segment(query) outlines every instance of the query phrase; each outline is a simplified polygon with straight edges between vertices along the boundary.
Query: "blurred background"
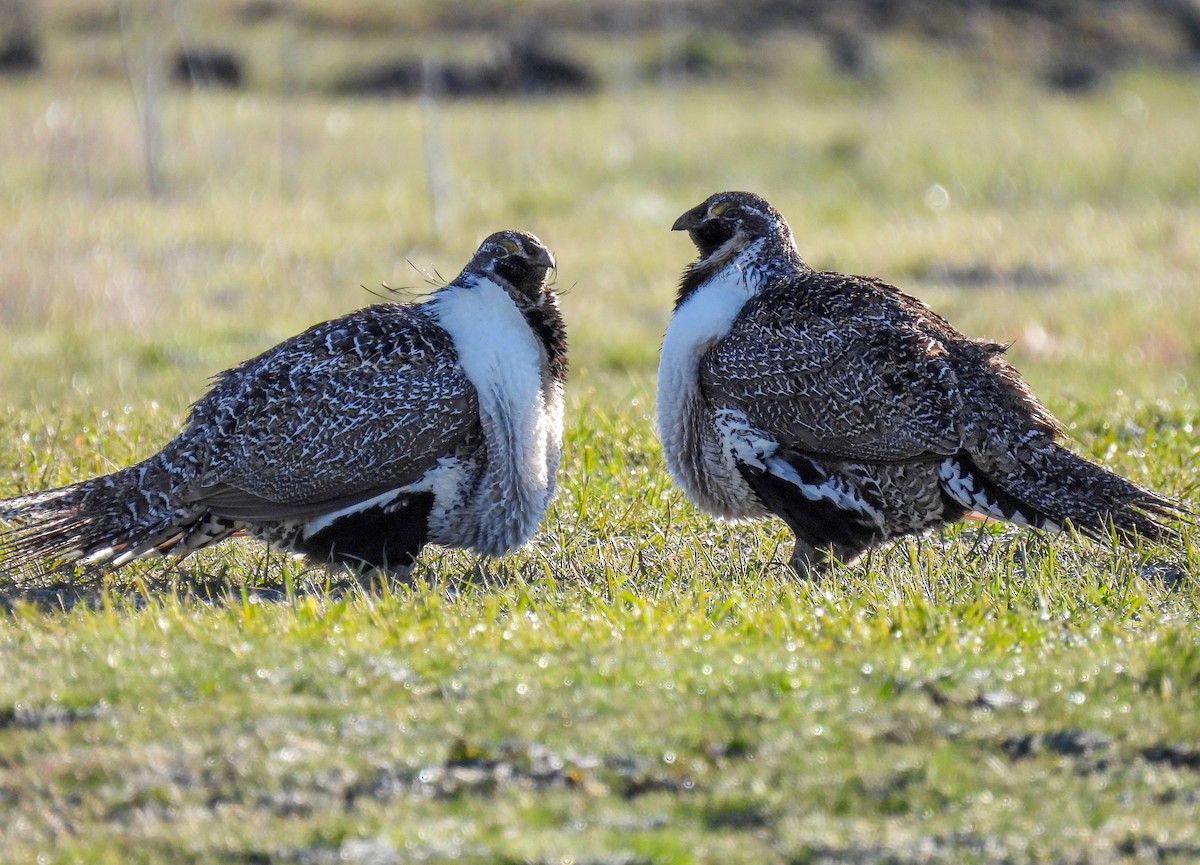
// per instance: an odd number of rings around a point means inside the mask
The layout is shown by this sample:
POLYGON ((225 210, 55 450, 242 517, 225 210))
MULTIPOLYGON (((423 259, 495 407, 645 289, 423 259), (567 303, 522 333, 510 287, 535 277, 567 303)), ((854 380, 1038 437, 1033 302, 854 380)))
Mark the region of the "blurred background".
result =
MULTIPOLYGON (((1056 410, 1071 418, 1077 404, 1189 405, 1200 362, 1200 4, 1194 0, 716 0, 320 1, 315 0, 0 0, 0 407, 21 430, 60 418, 66 406, 88 418, 122 410, 168 432, 210 375, 313 323, 385 297, 411 297, 456 274, 483 236, 505 226, 532 230, 554 250, 574 351, 573 399, 649 417, 656 355, 679 273, 694 254, 686 238, 667 230, 677 215, 717 189, 746 188, 770 198, 791 221, 803 254, 814 267, 878 275, 929 301, 967 333, 1014 342, 1012 356, 1056 410)), ((130 433, 130 452, 146 450, 130 433)))

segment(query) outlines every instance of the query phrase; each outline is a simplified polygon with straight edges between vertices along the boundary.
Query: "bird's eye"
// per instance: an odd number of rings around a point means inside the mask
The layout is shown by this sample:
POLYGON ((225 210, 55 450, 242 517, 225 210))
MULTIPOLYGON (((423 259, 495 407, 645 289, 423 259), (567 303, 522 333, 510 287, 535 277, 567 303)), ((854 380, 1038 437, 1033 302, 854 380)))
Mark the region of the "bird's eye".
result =
POLYGON ((488 252, 497 258, 502 258, 519 254, 523 251, 517 242, 511 239, 506 238, 489 243, 486 248, 488 252))

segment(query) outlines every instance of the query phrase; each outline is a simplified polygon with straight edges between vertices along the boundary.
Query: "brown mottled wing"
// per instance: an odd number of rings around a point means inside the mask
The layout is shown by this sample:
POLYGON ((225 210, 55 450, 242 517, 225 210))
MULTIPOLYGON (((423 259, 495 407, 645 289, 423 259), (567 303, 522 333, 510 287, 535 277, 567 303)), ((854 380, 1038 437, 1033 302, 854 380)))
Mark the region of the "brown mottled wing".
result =
POLYGON ((278 519, 304 517, 412 482, 478 427, 478 404, 475 390, 460 368, 451 339, 424 307, 386 304, 367 308, 340 319, 323 323, 222 374, 208 395, 195 404, 184 431, 172 446, 200 451, 191 458, 203 464, 197 478, 184 499, 203 504, 216 515, 239 519, 278 519))
POLYGON ((930 334, 924 305, 877 281, 826 273, 810 273, 778 281, 747 303, 728 336, 717 342, 702 359, 700 375, 705 398, 715 407, 728 406, 743 410, 752 423, 775 436, 784 447, 819 456, 862 462, 899 462, 931 455, 956 453, 962 446, 962 405, 957 379, 944 344, 930 334))

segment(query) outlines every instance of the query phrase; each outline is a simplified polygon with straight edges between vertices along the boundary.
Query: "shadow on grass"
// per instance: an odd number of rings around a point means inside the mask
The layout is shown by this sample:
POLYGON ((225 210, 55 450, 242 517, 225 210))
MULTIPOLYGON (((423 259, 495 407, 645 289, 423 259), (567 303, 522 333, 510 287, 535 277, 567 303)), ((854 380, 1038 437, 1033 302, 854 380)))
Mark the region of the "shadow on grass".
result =
MULTIPOLYGON (((688 570, 680 567, 681 549, 671 544, 652 555, 618 548, 608 560, 595 551, 568 545, 539 551, 525 560, 489 560, 431 547, 411 577, 401 581, 374 570, 312 564, 284 555, 233 548, 183 562, 148 559, 117 570, 68 564, 33 574, 0 568, 0 612, 10 616, 17 607, 30 607, 43 613, 64 613, 78 608, 101 609, 114 604, 137 610, 162 597, 213 607, 253 604, 293 603, 299 599, 337 600, 356 595, 384 597, 428 586, 451 597, 473 590, 544 583, 578 583, 594 589, 657 597, 669 581, 688 570)), ((1073 598, 1090 584, 1122 591, 1137 579, 1155 593, 1184 594, 1200 586, 1200 570, 1195 570, 1194 555, 1186 547, 1163 558, 1161 550, 1123 547, 1114 537, 1108 545, 1074 537, 1064 544, 1059 536, 987 523, 895 542, 870 551, 860 564, 836 567, 812 581, 812 588, 859 598, 910 592, 945 603, 962 604, 986 590, 1004 595, 1009 603, 1036 603, 1073 598)), ((697 576, 707 573, 714 584, 727 588, 777 572, 782 583, 797 581, 774 547, 765 553, 748 541, 743 547, 722 536, 720 540, 692 538, 698 558, 693 564, 697 576), (724 543, 735 544, 729 557, 709 556, 724 543)))
MULTIPOLYGON (((189 567, 178 563, 158 562, 120 571, 68 564, 29 576, 0 570, 0 611, 9 616, 18 605, 29 606, 44 613, 69 612, 75 608, 100 609, 116 601, 139 609, 155 598, 171 596, 183 601, 215 606, 251 603, 286 603, 309 596, 325 599, 338 599, 360 593, 381 596, 412 586, 412 581, 398 581, 372 569, 357 570, 341 566, 303 565, 271 554, 258 559, 253 567, 241 562, 216 562, 207 567, 189 567)), ((452 594, 480 583, 487 584, 496 579, 493 566, 480 560, 466 570, 440 579, 452 594)))

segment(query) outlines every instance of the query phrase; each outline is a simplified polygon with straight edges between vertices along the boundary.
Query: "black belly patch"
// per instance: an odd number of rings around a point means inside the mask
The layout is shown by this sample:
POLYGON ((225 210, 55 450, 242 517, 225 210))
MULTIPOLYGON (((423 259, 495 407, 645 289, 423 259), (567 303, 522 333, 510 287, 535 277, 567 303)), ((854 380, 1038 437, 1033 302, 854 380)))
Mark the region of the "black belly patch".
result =
POLYGON ((336 518, 327 526, 309 537, 299 536, 295 543, 296 551, 315 559, 347 565, 364 565, 386 571, 411 567, 429 536, 428 517, 433 505, 433 493, 424 492, 404 495, 392 502, 374 506, 336 518))
MULTIPOLYGON (((739 463, 741 474, 766 507, 786 522, 798 538, 814 547, 823 548, 832 544, 843 548, 864 549, 881 539, 879 527, 865 520, 862 514, 839 506, 834 502, 824 498, 810 499, 801 494, 793 483, 761 469, 739 463)), ((820 483, 826 476, 805 457, 793 454, 786 461, 805 482, 820 483)))

